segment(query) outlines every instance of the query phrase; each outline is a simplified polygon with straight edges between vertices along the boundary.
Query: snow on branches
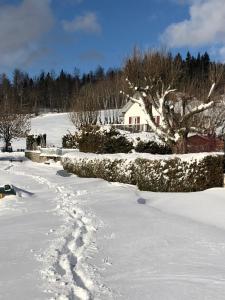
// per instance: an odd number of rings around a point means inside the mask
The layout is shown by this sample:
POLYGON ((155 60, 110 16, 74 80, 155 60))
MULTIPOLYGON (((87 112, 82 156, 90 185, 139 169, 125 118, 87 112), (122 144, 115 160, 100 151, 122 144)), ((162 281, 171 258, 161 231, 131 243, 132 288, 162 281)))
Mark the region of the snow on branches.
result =
MULTIPOLYGON (((156 82, 154 79, 150 81, 150 86, 149 84, 143 87, 136 86, 126 78, 126 80, 133 96, 122 92, 128 100, 138 104, 146 116, 146 122, 155 133, 166 143, 173 147, 187 139, 188 134, 196 132, 201 133, 206 132, 205 124, 206 124, 205 120, 209 118, 206 112, 217 105, 212 97, 215 87, 215 82, 212 83, 207 98, 204 103, 199 103, 198 99, 195 98, 183 93, 181 93, 171 87, 170 85, 166 87, 161 79, 156 82), (153 114, 154 109, 160 117, 161 122, 157 125, 153 114), (201 122, 197 120, 201 120, 201 122)), ((181 152, 186 152, 184 148, 181 152)))
POLYGON ((20 138, 25 137, 30 130, 30 116, 29 114, 15 113, 0 113, 0 139, 4 140, 5 146, 5 150, 8 151, 10 144, 11 140, 20 138))

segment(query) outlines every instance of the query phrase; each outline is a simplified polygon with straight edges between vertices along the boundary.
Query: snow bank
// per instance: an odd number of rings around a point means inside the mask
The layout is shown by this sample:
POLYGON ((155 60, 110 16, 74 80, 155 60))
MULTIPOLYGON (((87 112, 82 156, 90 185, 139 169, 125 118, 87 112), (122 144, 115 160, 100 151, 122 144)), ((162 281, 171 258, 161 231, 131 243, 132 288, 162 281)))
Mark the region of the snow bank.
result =
POLYGON ((225 195, 225 190, 217 188, 215 189, 210 189, 206 191, 189 194, 185 194, 181 193, 177 194, 166 194, 165 197, 154 195, 153 200, 148 200, 149 195, 144 192, 143 197, 147 197, 146 203, 150 206, 161 210, 161 211, 184 217, 191 219, 197 222, 206 224, 218 227, 218 228, 225 229, 225 203, 224 199, 225 195))

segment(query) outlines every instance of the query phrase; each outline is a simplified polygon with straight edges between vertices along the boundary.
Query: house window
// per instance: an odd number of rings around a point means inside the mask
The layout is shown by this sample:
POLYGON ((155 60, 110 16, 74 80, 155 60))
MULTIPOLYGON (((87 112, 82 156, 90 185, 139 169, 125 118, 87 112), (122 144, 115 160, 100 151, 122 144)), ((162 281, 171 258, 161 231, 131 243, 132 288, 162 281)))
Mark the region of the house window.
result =
POLYGON ((129 124, 132 125, 136 125, 140 124, 140 116, 135 116, 133 117, 129 117, 129 124))
POLYGON ((160 116, 156 116, 155 119, 155 123, 158 127, 160 124, 160 116))

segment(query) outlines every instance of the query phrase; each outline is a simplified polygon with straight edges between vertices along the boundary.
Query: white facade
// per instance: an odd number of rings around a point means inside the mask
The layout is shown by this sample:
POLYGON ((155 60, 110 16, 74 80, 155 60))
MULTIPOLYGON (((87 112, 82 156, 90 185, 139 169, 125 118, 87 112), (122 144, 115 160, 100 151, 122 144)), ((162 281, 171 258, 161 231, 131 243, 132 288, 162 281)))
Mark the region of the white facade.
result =
MULTIPOLYGON (((124 111, 122 108, 123 118, 123 123, 125 126, 138 125, 142 125, 143 130, 147 130, 147 126, 148 122, 147 123, 148 115, 145 114, 138 103, 130 102, 124 107, 124 111)), ((157 111, 156 111, 153 106, 153 115, 155 119, 156 124, 160 125, 161 124, 161 120, 159 115, 157 111)))

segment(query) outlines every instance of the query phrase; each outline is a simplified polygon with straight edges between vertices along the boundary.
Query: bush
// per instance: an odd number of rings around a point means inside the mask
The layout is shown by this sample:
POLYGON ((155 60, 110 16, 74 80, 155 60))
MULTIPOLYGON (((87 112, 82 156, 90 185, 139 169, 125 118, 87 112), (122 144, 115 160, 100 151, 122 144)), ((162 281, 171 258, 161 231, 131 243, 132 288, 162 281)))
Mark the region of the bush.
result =
POLYGON ((136 183, 141 190, 148 190, 158 192, 192 192, 201 191, 210 188, 223 186, 223 168, 222 155, 215 156, 209 155, 200 160, 196 159, 192 159, 190 162, 177 157, 169 160, 154 160, 154 161, 143 159, 137 159, 136 162, 137 166, 136 171, 136 183))
POLYGON ((69 131, 69 133, 63 136, 62 141, 62 147, 68 149, 76 149, 78 148, 78 144, 76 138, 76 136, 72 134, 69 131))
POLYGON ((169 146, 161 144, 159 144, 153 141, 143 142, 145 141, 139 141, 136 147, 135 146, 135 151, 141 153, 161 154, 171 154, 172 152, 171 148, 169 146))
POLYGON ((109 154, 118 153, 126 153, 130 152, 133 148, 133 144, 127 140, 125 136, 122 135, 113 127, 112 126, 108 132, 106 130, 104 133, 104 140, 102 146, 102 151, 98 153, 111 153, 109 154))
POLYGON ((125 136, 121 135, 115 128, 111 127, 110 130, 103 130, 98 126, 93 126, 89 125, 89 126, 82 127, 80 131, 73 136, 72 143, 67 142, 68 145, 75 145, 82 152, 97 153, 101 154, 106 153, 126 153, 130 152, 133 148, 132 143, 127 140, 125 136))
POLYGON ((135 149, 136 152, 144 153, 159 154, 171 154, 172 152, 168 146, 151 141, 146 142, 139 140, 138 144, 134 147, 132 142, 131 142, 114 127, 111 127, 109 130, 103 129, 99 126, 88 125, 83 127, 73 135, 69 133, 63 136, 62 142, 63 148, 78 148, 80 152, 102 154, 124 153, 128 153, 132 150, 135 149))
POLYGON ((93 178, 102 178, 102 179, 114 182, 118 181, 118 182, 135 184, 135 181, 133 177, 134 172, 133 168, 133 164, 127 163, 127 161, 123 159, 118 159, 112 160, 107 158, 100 160, 93 159, 89 159, 85 155, 84 157, 76 160, 72 162, 69 158, 63 157, 62 162, 64 169, 71 173, 74 173, 80 177, 93 178))
POLYGON ((95 126, 87 125, 89 126, 82 127, 80 131, 78 132, 77 132, 75 137, 78 145, 78 147, 81 152, 100 153, 101 153, 101 151, 103 140, 103 135, 101 131, 99 126, 95 126))
POLYGON ((77 157, 72 157, 68 156, 63 157, 62 162, 64 169, 81 177, 88 177, 101 178, 110 181, 116 181, 131 184, 135 184, 142 190, 157 192, 190 192, 201 191, 209 188, 218 187, 223 187, 223 155, 205 155, 202 157, 198 158, 196 154, 190 159, 186 160, 181 156, 164 159, 164 158, 156 160, 150 156, 149 159, 139 157, 137 158, 131 155, 129 159, 121 158, 121 159, 114 155, 103 156, 98 154, 93 157, 83 154, 77 157))

